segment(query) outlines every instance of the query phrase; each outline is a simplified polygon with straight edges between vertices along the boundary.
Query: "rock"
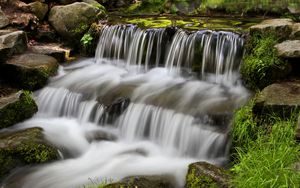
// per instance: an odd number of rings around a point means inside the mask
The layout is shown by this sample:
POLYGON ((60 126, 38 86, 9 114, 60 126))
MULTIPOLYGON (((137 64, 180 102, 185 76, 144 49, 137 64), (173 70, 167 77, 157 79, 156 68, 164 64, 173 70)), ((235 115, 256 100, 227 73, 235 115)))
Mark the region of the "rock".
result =
POLYGON ((0 71, 3 76, 9 81, 13 81, 18 84, 21 88, 30 90, 34 90, 38 89, 42 87, 46 84, 49 77, 56 74, 58 68, 58 64, 56 59, 52 57, 45 55, 40 54, 26 53, 26 54, 15 56, 11 59, 5 64, 3 66, 0 71))
POLYGON ((105 112, 105 122, 109 123, 113 123, 116 118, 118 117, 126 110, 130 103, 130 98, 126 97, 120 97, 122 98, 117 98, 113 103, 107 106, 105 112))
POLYGON ((23 30, 28 30, 32 31, 32 30, 36 29, 36 28, 38 24, 38 20, 37 16, 32 13, 20 12, 14 12, 7 15, 10 21, 10 24, 13 25, 13 26, 23 30))
POLYGON ((100 130, 96 130, 94 131, 90 131, 85 133, 85 135, 87 139, 89 142, 96 141, 102 141, 104 140, 109 141, 113 141, 117 139, 117 136, 113 134, 100 130))
POLYGON ((294 3, 290 3, 288 7, 287 7, 290 13, 295 14, 300 14, 300 4, 294 3))
POLYGON ((77 0, 58 0, 59 3, 64 5, 71 4, 77 2, 77 0))
POLYGON ((17 31, 13 32, 9 32, 6 34, 0 36, 0 64, 4 62, 8 57, 10 57, 15 54, 19 54, 25 52, 23 51, 27 50, 27 37, 25 32, 21 31, 17 31))
POLYGON ((73 42, 77 40, 79 41, 84 33, 89 29, 90 24, 94 22, 97 18, 99 16, 104 16, 104 10, 101 10, 89 4, 82 2, 79 2, 64 6, 56 6, 51 9, 49 16, 49 21, 54 28, 59 34, 67 39, 72 40, 73 42))
POLYGON ((7 17, 5 15, 1 9, 0 10, 0 28, 6 27, 9 23, 9 21, 7 17))
POLYGON ((274 46, 277 50, 279 58, 280 57, 288 59, 293 58, 300 58, 300 40, 288 40, 274 46))
POLYGON ((121 188, 119 187, 126 188, 136 188, 134 187, 143 188, 171 188, 176 187, 170 182, 173 182, 171 178, 166 176, 135 176, 131 177, 127 177, 123 179, 119 182, 106 185, 104 188, 121 188))
POLYGON ((67 61, 70 57, 69 58, 70 52, 71 50, 67 48, 63 48, 60 44, 54 43, 47 43, 45 44, 40 44, 29 46, 29 47, 28 51, 38 54, 42 54, 54 57, 59 63, 62 63, 67 61))
POLYGON ((94 0, 83 0, 81 1, 91 5, 100 9, 104 9, 103 10, 105 9, 101 4, 94 0))
POLYGON ((38 128, 32 128, 28 129, 22 130, 16 132, 0 133, 0 178, 9 173, 9 171, 15 168, 30 164, 37 164, 49 162, 59 158, 58 151, 44 140, 42 129, 38 128))
MULTIPOLYGON (((5 93, 5 95, 1 96, 0 99, 0 128, 4 128, 8 127, 25 120, 33 116, 37 111, 37 106, 33 99, 31 97, 29 93, 30 92, 19 91, 17 92, 13 90, 10 90, 7 94, 7 90, 3 92, 0 93, 5 93)), ((0 90, 4 90, 3 88, 0 90)))
POLYGON ((292 28, 292 31, 291 38, 300 40, 300 23, 295 23, 292 28))
POLYGON ((250 34, 253 35, 256 33, 261 34, 273 34, 282 39, 286 39, 290 35, 292 31, 293 21, 290 19, 268 19, 270 20, 265 20, 259 24, 250 27, 250 34))
POLYGON ((43 20, 45 17, 48 11, 48 5, 44 3, 38 2, 40 1, 36 1, 32 3, 29 3, 28 5, 30 8, 31 12, 35 14, 39 20, 43 20))
POLYGON ((35 40, 39 42, 45 42, 49 43, 58 42, 60 41, 60 39, 58 35, 55 30, 54 30, 52 26, 51 26, 46 22, 42 23, 40 23, 37 27, 35 32, 28 33, 30 34, 29 37, 34 39, 35 40))
POLYGON ((254 114, 258 115, 274 114, 283 117, 289 117, 291 113, 295 110, 299 110, 300 104, 300 81, 284 81, 286 82, 276 83, 271 85, 264 88, 258 96, 255 102, 253 109, 254 114))
POLYGON ((197 187, 198 188, 219 187, 226 188, 224 187, 229 187, 229 182, 228 184, 229 177, 229 173, 222 168, 213 165, 205 162, 197 162, 189 165, 188 172, 186 178, 186 183, 185 187, 188 188, 193 188, 197 187))

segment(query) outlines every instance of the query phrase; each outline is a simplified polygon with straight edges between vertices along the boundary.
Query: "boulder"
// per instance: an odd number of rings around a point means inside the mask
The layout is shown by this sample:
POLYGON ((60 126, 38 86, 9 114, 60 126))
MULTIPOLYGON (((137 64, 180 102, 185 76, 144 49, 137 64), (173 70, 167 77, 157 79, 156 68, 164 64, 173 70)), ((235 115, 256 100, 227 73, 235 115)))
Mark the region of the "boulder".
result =
POLYGON ((289 117, 291 113, 295 110, 299 110, 300 108, 300 81, 288 81, 277 83, 270 85, 263 89, 256 99, 253 109, 254 114, 258 115, 275 114, 282 117, 289 117))
POLYGON ((44 3, 38 2, 40 1, 36 1, 32 3, 29 3, 28 5, 30 8, 31 12, 35 14, 39 20, 43 20, 45 17, 48 11, 48 5, 44 3))
POLYGON ((274 46, 277 50, 279 58, 280 57, 288 59, 293 58, 299 58, 300 60, 300 40, 288 40, 274 46))
POLYGON ((216 166, 208 163, 206 162, 197 162, 189 165, 188 172, 186 178, 186 183, 185 187, 188 188, 196 188, 194 187, 201 188, 216 187, 220 187, 224 188, 229 187, 229 181, 228 181, 230 177, 228 172, 222 168, 216 166))
POLYGON ((14 54, 18 54, 23 53, 26 49, 27 51, 27 38, 26 33, 22 31, 8 32, 7 33, 7 29, 3 36, 2 34, 0 37, 0 64, 4 62, 7 58, 12 56, 14 54))
POLYGON ((89 142, 98 141, 104 141, 102 140, 109 141, 113 141, 117 140, 117 136, 111 133, 100 130, 92 130, 94 131, 89 131, 85 133, 85 136, 89 142))
POLYGON ((89 29, 90 24, 92 24, 98 17, 102 16, 106 13, 104 9, 100 9, 89 4, 82 2, 78 2, 69 5, 61 6, 56 6, 51 9, 49 16, 49 21, 54 28, 59 34, 67 39, 74 41, 78 40, 78 43, 84 33, 89 29))
POLYGON ((112 123, 126 110, 130 103, 130 98, 126 97, 121 97, 114 100, 112 104, 106 106, 105 113, 104 118, 105 116, 105 118, 104 122, 111 123, 112 123))
POLYGON ((295 23, 292 28, 292 31, 291 38, 300 40, 300 23, 295 23))
POLYGON ((5 63, 0 70, 2 75, 9 81, 13 81, 18 84, 20 88, 31 90, 35 90, 40 88, 44 86, 47 82, 48 78, 56 74, 58 68, 58 64, 56 59, 50 56, 39 54, 30 53, 26 53, 26 54, 15 56, 5 63))
POLYGON ((0 10, 0 28, 6 27, 9 23, 9 20, 5 15, 1 9, 0 10))
POLYGON ((2 88, 0 91, 3 90, 2 95, 0 98, 0 128, 4 128, 8 127, 25 120, 33 116, 37 111, 37 106, 35 102, 31 97, 30 93, 22 91, 6 90, 2 88))
POLYGON ((286 39, 290 35, 292 31, 293 21, 290 19, 267 19, 269 20, 265 20, 259 24, 250 27, 250 34, 253 35, 257 33, 258 34, 273 34, 282 39, 286 39))
POLYGON ((109 184, 103 187, 106 188, 121 188, 119 187, 126 188, 136 188, 134 187, 143 188, 171 188, 176 187, 170 182, 173 181, 170 177, 164 176, 134 176, 130 177, 127 177, 116 183, 109 184))
POLYGON ((30 46, 29 47, 28 51, 38 54, 42 54, 54 57, 59 63, 61 63, 66 62, 69 58, 70 52, 71 50, 67 48, 62 47, 60 44, 54 43, 48 43, 44 44, 38 44, 30 46))
POLYGON ((59 158, 58 151, 52 146, 45 141, 42 129, 38 128, 31 128, 29 129, 22 130, 15 132, 4 132, 0 133, 0 178, 4 176, 9 173, 12 169, 26 165, 31 164, 37 164, 49 162, 59 158))

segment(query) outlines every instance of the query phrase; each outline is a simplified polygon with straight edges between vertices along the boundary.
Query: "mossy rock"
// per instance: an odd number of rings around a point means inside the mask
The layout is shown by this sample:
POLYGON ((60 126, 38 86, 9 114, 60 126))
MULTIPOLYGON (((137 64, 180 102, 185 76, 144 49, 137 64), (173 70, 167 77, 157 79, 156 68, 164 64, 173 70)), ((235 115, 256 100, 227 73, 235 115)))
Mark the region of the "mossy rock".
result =
POLYGON ((186 179, 186 183, 185 188, 217 188, 222 187, 220 188, 225 188, 229 187, 229 186, 228 182, 230 177, 228 172, 222 168, 216 166, 208 163, 206 162, 197 162, 189 165, 188 173, 187 174, 186 179))
POLYGON ((164 176, 157 176, 153 175, 155 176, 137 176, 127 177, 123 179, 119 182, 114 183, 104 186, 104 188, 136 188, 134 187, 143 188, 173 188, 174 186, 171 182, 171 181, 170 177, 164 176))
POLYGON ((90 25, 98 19, 106 17, 106 12, 103 6, 99 7, 94 6, 83 2, 78 2, 63 6, 55 6, 50 10, 49 17, 49 21, 51 24, 60 35, 66 39, 70 40, 74 43, 75 38, 75 43, 80 40, 83 34, 89 29, 90 25))
POLYGON ((2 66, 0 71, 4 78, 11 82, 15 82, 20 88, 30 90, 34 90, 38 89, 42 87, 46 84, 49 77, 55 75, 57 71, 58 67, 58 63, 56 59, 52 57, 46 55, 29 53, 18 56, 15 56, 2 66))
POLYGON ((8 127, 25 120, 33 116, 37 111, 37 106, 35 102, 31 97, 31 96, 29 92, 21 91, 17 91, 19 92, 14 92, 6 96, 4 96, 0 98, 0 128, 4 128, 8 127))
POLYGON ((0 133, 0 178, 8 174, 12 169, 26 165, 33 164, 37 164, 44 163, 58 159, 58 151, 54 147, 47 143, 44 139, 43 133, 41 128, 31 128, 15 132, 7 132, 9 133, 4 132, 0 133))

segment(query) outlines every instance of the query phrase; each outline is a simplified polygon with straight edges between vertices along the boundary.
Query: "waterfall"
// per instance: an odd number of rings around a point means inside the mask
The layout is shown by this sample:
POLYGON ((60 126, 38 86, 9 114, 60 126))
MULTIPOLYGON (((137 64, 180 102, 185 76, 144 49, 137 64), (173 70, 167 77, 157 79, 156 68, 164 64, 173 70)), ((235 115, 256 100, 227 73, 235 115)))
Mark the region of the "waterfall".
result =
POLYGON ((3 188, 21 187, 26 188, 58 188, 79 187, 95 178, 101 180, 112 179, 116 181, 129 175, 149 175, 162 174, 174 177, 176 186, 183 187, 188 164, 195 161, 206 161, 219 165, 226 165, 228 161, 228 133, 230 128, 229 124, 232 112, 248 100, 249 94, 240 82, 238 70, 243 53, 243 39, 234 33, 208 30, 193 32, 188 32, 175 28, 153 29, 143 29, 130 25, 103 26, 97 48, 95 58, 87 59, 62 67, 60 74, 51 79, 48 86, 34 93, 39 107, 38 113, 31 119, 15 127, 17 129, 38 126, 44 129, 46 139, 58 148, 66 159, 41 166, 20 170, 13 174, 4 181, 3 188), (14 184, 15 180, 23 185, 14 184))
POLYGON ((173 68, 179 70, 186 67, 190 72, 195 70, 198 71, 202 79, 208 79, 208 73, 215 73, 216 82, 220 82, 220 76, 227 80, 236 81, 236 73, 242 60, 244 40, 239 35, 230 32, 206 30, 194 32, 187 32, 177 28, 157 29, 141 29, 131 25, 118 25, 114 26, 103 26, 96 53, 96 61, 100 64, 103 58, 109 58, 126 62, 127 65, 136 65, 147 70, 154 67, 163 66, 171 69, 173 68))

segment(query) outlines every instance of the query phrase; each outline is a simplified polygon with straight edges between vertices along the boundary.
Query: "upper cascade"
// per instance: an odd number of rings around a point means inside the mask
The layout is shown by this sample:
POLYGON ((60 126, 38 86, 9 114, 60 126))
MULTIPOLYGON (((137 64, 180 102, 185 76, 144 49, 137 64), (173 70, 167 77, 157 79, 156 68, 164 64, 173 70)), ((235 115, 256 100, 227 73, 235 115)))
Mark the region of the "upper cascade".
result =
POLYGON ((172 27, 155 29, 142 29, 132 25, 116 25, 112 26, 105 26, 102 28, 98 46, 96 50, 96 63, 103 63, 106 58, 125 63, 127 66, 131 65, 135 65, 146 70, 151 68, 160 66, 179 71, 197 72, 203 80, 210 80, 212 74, 214 77, 214 82, 222 82, 223 79, 235 82, 237 77, 237 73, 242 60, 243 54, 244 39, 237 34, 231 32, 219 31, 203 30, 195 32, 189 32, 172 27))

